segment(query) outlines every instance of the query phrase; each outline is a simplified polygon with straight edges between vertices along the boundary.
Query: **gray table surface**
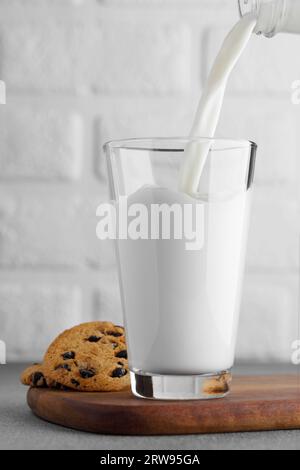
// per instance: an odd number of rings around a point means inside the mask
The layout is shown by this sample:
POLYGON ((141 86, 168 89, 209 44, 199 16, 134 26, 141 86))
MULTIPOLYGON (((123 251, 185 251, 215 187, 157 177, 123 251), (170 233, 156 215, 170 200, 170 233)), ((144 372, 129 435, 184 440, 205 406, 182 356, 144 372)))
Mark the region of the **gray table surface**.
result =
MULTIPOLYGON (((0 449, 59 449, 112 450, 116 449, 165 450, 179 450, 190 449, 194 450, 225 449, 280 449, 285 450, 300 449, 300 430, 290 431, 278 431, 243 433, 178 436, 136 437, 97 435, 69 429, 49 423, 43 421, 33 415, 26 404, 26 388, 20 384, 18 380, 20 372, 25 365, 15 364, 0 366, 0 449)), ((276 373, 292 372, 297 373, 296 367, 276 366, 244 366, 235 367, 235 373, 249 374, 276 373)))

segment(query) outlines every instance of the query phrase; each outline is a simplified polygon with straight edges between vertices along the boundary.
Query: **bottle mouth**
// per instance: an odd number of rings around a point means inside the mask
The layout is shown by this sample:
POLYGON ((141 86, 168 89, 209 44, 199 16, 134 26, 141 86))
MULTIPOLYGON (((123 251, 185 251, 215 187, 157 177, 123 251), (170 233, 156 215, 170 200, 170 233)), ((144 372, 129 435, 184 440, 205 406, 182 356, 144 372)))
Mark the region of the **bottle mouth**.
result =
POLYGON ((239 10, 241 17, 251 13, 256 15, 257 19, 257 23, 254 32, 259 35, 262 34, 267 37, 273 37, 277 32, 281 30, 284 23, 285 16, 286 10, 286 4, 285 0, 239 0, 239 10))
POLYGON ((247 15, 245 14, 253 13, 257 13, 258 15, 259 9, 259 4, 258 0, 239 0, 239 9, 240 15, 241 17, 247 15))

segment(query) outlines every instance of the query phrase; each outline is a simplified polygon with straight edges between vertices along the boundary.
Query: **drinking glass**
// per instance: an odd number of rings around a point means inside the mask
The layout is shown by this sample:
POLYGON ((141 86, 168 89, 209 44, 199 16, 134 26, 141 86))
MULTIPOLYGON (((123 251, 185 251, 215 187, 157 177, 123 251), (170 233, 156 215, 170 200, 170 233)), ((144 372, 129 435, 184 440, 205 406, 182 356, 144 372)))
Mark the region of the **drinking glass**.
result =
POLYGON ((229 393, 237 332, 247 233, 256 151, 256 144, 250 141, 200 138, 145 138, 110 142, 104 145, 107 161, 110 192, 116 212, 116 249, 132 391, 138 397, 157 399, 205 399, 222 397, 229 393), (178 186, 180 172, 188 149, 192 146, 207 149, 207 158, 197 185, 197 191, 189 194, 179 191, 178 186))

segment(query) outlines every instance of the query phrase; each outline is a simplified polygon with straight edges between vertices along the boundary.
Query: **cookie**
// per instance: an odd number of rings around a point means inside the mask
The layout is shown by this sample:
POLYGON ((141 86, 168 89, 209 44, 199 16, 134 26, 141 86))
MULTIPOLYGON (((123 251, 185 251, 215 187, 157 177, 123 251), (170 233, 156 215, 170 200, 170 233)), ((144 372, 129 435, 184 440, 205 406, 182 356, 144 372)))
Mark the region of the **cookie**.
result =
POLYGON ((46 380, 44 368, 42 364, 35 364, 31 366, 30 366, 26 369, 25 369, 21 375, 21 382, 25 385, 37 387, 47 387, 47 380, 46 380))
POLYGON ((91 322, 78 325, 65 331, 57 337, 49 347, 45 354, 43 364, 45 377, 47 377, 47 382, 50 387, 61 386, 81 391, 117 391, 127 389, 130 384, 124 329, 109 322, 91 322))

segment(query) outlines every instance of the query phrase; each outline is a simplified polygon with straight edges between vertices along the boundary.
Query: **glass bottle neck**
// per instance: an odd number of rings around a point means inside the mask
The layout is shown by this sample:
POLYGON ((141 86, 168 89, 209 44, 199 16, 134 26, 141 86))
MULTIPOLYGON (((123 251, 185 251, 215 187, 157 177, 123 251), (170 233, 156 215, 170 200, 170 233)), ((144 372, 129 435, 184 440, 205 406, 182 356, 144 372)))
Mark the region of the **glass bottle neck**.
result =
MULTIPOLYGON (((285 31, 286 27, 289 0, 239 0, 240 15, 243 16, 249 13, 255 13, 257 17, 257 24, 255 30, 255 34, 262 34, 267 37, 272 37, 280 31, 285 31)), ((300 30, 300 23, 299 28, 300 30)))

